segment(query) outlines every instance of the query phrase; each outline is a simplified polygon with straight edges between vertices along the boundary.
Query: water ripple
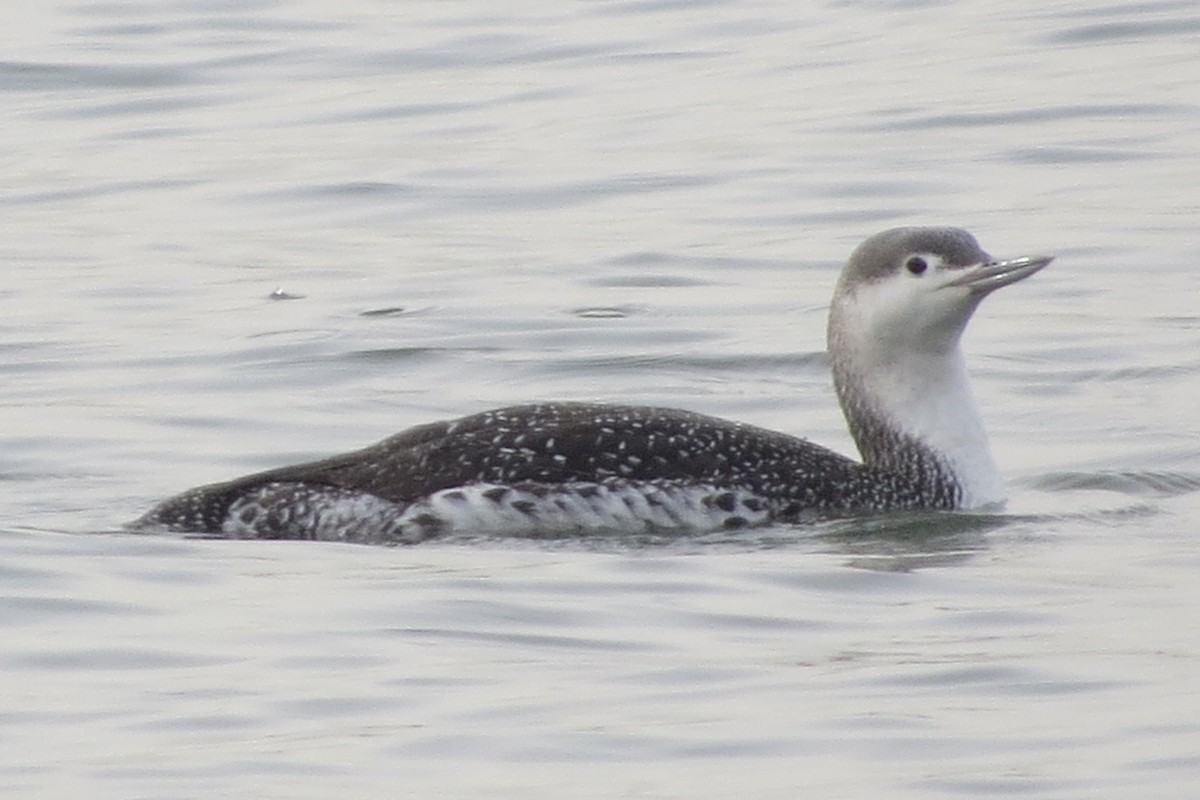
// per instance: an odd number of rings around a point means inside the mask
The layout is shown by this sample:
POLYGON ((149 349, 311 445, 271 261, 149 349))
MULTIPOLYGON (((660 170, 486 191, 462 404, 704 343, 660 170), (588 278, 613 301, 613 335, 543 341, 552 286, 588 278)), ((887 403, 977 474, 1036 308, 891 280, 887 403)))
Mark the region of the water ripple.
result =
POLYGON ((144 89, 177 88, 199 83, 198 74, 189 67, 156 65, 145 67, 108 64, 66 64, 0 61, 0 91, 32 92, 74 91, 82 89, 144 89))
POLYGON ((1188 494, 1200 490, 1200 473, 1186 473, 1143 471, 1113 471, 1079 472, 1059 471, 1040 476, 1030 484, 1036 488, 1047 491, 1064 491, 1093 490, 1115 492, 1132 495, 1168 497, 1188 494))

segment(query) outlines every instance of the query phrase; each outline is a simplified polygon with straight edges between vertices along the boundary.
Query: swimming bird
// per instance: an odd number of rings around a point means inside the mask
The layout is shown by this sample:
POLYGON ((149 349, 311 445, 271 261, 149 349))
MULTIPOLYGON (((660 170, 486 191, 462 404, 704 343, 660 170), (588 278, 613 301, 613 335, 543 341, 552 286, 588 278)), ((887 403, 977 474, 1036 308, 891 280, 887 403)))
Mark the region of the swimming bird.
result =
POLYGON ((309 463, 284 467, 187 491, 154 507, 133 526, 247 538, 283 538, 410 543, 453 532, 520 535, 566 535, 596 531, 712 531, 827 516, 915 509, 970 509, 1002 501, 1003 489, 969 385, 959 340, 979 302, 993 291, 1026 278, 1051 263, 1047 256, 993 260, 966 230, 942 227, 901 227, 873 235, 854 250, 843 269, 829 310, 827 340, 836 394, 862 458, 861 462, 788 434, 687 411, 654 407, 552 402, 504 408, 411 428, 364 449, 309 463))

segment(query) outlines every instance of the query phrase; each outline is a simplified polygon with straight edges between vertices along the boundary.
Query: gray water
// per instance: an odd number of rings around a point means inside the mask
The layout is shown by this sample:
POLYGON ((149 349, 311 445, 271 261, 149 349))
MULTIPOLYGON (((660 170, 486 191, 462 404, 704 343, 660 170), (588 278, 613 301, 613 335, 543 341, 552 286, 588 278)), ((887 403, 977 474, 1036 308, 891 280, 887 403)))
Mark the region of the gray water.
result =
POLYGON ((0 264, 0 792, 4 797, 891 798, 1187 798, 1200 791, 1200 549, 1200 303, 1195 264, 1200 237, 1200 14, 1192 2, 472 2, 468 1, 19 3, 0 30, 0 264), (789 431, 853 453, 831 393, 822 340, 825 310, 841 260, 865 235, 898 224, 959 224, 996 255, 1057 254, 1051 268, 985 302, 966 340, 978 398, 1012 497, 1004 514, 901 517, 668 540, 452 540, 405 548, 134 536, 120 527, 162 497, 196 484, 359 447, 413 424, 536 398, 678 405, 789 431))

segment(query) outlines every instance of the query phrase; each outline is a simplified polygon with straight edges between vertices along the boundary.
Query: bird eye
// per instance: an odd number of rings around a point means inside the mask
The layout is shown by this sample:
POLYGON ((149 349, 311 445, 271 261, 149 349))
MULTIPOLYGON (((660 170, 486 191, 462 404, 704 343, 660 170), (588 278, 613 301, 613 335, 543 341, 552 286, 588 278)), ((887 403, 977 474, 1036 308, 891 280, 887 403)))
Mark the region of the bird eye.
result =
POLYGON ((926 260, 918 256, 913 256, 906 261, 905 266, 909 272, 915 275, 920 275, 924 273, 928 266, 926 260))

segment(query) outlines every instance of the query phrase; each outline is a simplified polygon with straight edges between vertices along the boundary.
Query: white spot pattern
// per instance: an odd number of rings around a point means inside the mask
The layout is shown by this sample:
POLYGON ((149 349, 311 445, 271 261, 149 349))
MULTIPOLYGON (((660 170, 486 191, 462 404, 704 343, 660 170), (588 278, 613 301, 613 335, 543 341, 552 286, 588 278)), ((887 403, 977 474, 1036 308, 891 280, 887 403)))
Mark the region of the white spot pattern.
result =
POLYGON ((560 404, 541 404, 496 410, 412 429, 363 450, 310 464, 288 467, 187 492, 155 508, 138 524, 243 537, 415 542, 446 532, 541 535, 602 530, 711 530, 792 520, 817 512, 923 506, 928 500, 920 487, 899 476, 882 474, 804 440, 746 425, 671 409, 560 404))

